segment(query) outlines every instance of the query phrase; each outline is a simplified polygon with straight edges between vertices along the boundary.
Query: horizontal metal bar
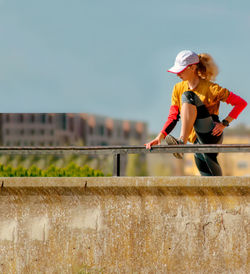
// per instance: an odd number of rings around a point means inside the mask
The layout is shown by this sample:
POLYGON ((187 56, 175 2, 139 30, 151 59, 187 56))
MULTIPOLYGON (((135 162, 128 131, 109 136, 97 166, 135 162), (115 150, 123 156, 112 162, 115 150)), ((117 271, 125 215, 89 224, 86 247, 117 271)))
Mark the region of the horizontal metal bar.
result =
POLYGON ((210 153, 243 153, 250 152, 250 144, 203 144, 199 145, 195 144, 196 145, 165 145, 155 146, 150 150, 146 150, 144 146, 88 146, 90 147, 84 146, 81 147, 77 146, 51 147, 0 147, 0 154, 63 154, 85 154, 89 155, 110 154, 114 155, 117 154, 128 154, 151 153, 210 153))

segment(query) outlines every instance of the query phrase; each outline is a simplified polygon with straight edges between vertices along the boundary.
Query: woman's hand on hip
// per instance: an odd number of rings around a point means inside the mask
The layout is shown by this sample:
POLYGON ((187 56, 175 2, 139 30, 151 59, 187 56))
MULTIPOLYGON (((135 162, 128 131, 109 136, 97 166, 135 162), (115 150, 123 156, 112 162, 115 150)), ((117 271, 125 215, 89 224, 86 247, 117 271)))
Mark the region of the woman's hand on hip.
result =
POLYGON ((215 122, 215 127, 213 128, 212 135, 216 136, 220 136, 223 132, 225 128, 225 126, 221 123, 215 122))

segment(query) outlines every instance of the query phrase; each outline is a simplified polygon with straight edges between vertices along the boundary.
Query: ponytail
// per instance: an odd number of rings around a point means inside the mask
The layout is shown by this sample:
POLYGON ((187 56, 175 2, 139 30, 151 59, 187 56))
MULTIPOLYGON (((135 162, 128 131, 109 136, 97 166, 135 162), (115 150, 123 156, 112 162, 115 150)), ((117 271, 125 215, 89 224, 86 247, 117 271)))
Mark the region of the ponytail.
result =
POLYGON ((199 53, 199 62, 197 65, 197 70, 198 76, 202 78, 203 79, 214 81, 219 72, 218 67, 211 56, 209 54, 205 53, 201 53, 200 55, 199 53))

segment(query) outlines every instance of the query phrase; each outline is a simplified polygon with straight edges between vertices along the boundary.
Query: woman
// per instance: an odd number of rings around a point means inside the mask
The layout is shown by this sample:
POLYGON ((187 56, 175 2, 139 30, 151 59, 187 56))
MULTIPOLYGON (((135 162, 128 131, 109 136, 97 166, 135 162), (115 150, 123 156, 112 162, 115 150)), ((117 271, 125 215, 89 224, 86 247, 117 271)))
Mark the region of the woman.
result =
MULTIPOLYGON (((165 137, 167 144, 185 144, 188 142, 202 144, 218 144, 222 143, 223 135, 223 131, 242 111, 247 105, 246 101, 232 92, 224 88, 213 82, 218 74, 218 69, 211 56, 207 54, 201 54, 197 55, 194 51, 184 50, 177 55, 174 66, 167 71, 176 74, 183 81, 176 84, 173 89, 171 105, 168 118, 161 131, 155 139, 146 144, 146 149, 151 149, 152 146, 161 144, 161 142, 165 137), (220 101, 225 102, 234 106, 231 112, 220 122, 218 117, 220 101), (168 134, 173 130, 179 119, 181 116, 181 130, 179 140, 168 134)), ((201 175, 204 176, 221 176, 222 172, 217 159, 217 153, 195 153, 195 161, 201 175)), ((173 155, 178 158, 182 158, 182 154, 176 153, 173 155)))

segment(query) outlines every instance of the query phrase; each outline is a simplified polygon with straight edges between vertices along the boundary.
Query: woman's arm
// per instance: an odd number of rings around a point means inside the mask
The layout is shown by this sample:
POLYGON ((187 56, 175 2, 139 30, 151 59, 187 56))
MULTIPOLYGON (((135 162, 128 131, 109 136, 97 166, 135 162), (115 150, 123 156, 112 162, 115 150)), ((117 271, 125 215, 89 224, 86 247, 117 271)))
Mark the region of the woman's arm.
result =
POLYGON ((171 132, 177 123, 179 119, 180 115, 179 114, 179 107, 177 106, 171 106, 169 111, 169 115, 168 118, 161 131, 157 136, 157 137, 148 143, 144 145, 146 145, 146 149, 151 149, 151 146, 156 145, 160 145, 162 140, 171 132))
POLYGON ((145 144, 146 148, 147 149, 151 149, 152 146, 156 145, 160 145, 162 140, 166 137, 165 136, 164 134, 160 132, 157 136, 156 138, 149 142, 145 144))
MULTIPOLYGON (((247 102, 239 96, 234 94, 235 93, 231 92, 230 93, 226 101, 227 104, 231 104, 234 107, 227 117, 225 119, 229 124, 235 119, 236 119, 243 110, 247 105, 247 102)), ((221 123, 216 123, 216 125, 213 130, 213 135, 221 135, 226 126, 225 126, 221 123)))
POLYGON ((180 117, 179 107, 175 105, 173 105, 170 107, 169 114, 168 118, 163 127, 161 131, 162 135, 163 133, 165 137, 173 130, 177 123, 180 117))
POLYGON ((227 104, 230 104, 235 107, 232 110, 229 114, 228 116, 229 116, 234 119, 236 119, 238 116, 243 110, 247 105, 247 102, 239 96, 237 95, 232 92, 231 91, 226 101, 227 104))

